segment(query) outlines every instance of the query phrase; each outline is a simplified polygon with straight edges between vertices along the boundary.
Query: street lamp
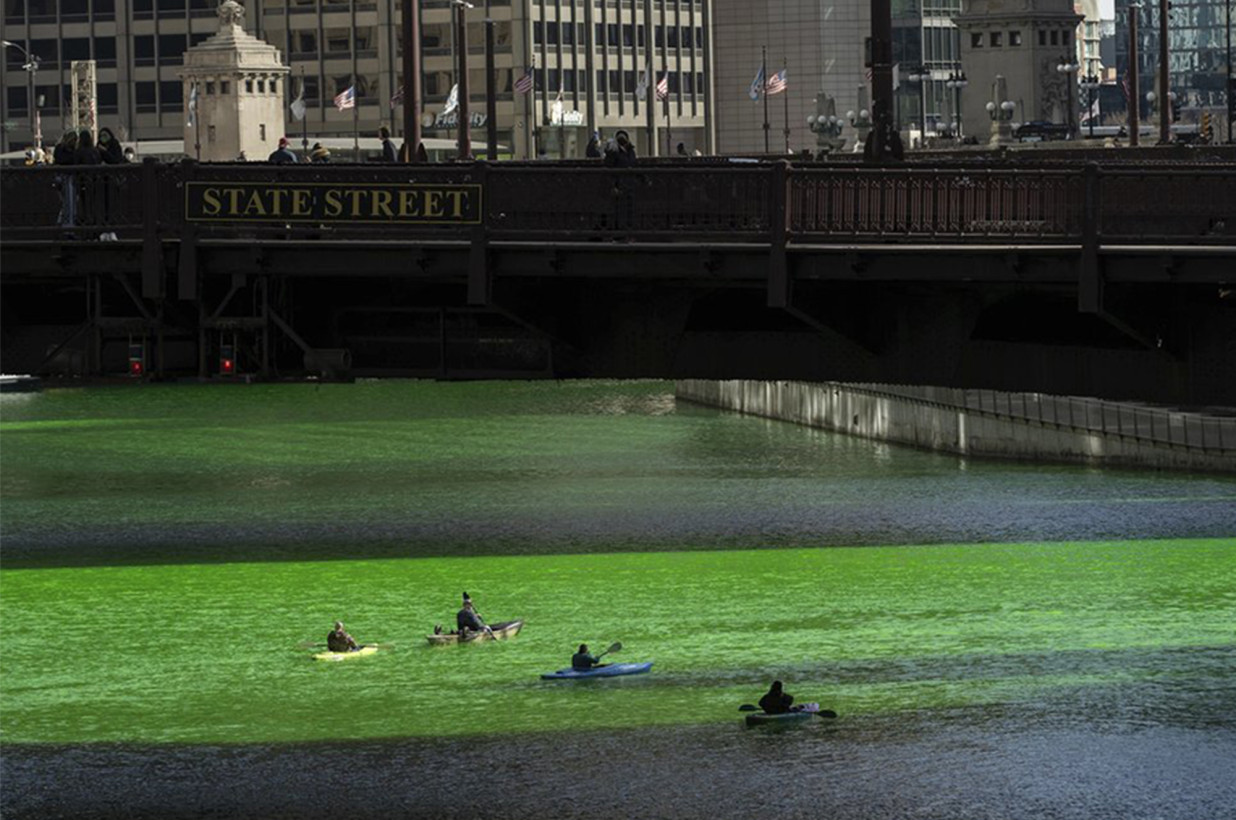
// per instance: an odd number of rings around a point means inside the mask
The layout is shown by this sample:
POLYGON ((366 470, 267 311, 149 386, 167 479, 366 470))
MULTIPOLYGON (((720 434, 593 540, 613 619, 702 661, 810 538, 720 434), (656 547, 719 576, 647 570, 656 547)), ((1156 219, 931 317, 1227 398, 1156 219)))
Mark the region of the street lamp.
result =
POLYGON ((31 124, 31 132, 35 147, 41 149, 42 143, 41 125, 38 115, 38 102, 35 95, 36 85, 36 76, 40 62, 40 58, 33 54, 17 43, 3 39, 3 46, 15 48, 22 53, 25 61, 22 67, 28 74, 29 91, 28 96, 28 104, 30 108, 31 124))
POLYGON ((1074 116, 1072 92, 1073 86, 1076 81, 1075 76, 1080 66, 1069 56, 1065 56, 1057 67, 1057 71, 1066 77, 1066 122, 1068 129, 1068 138, 1072 140, 1074 133, 1074 116))
POLYGON ((1079 82, 1079 86, 1084 90, 1088 92, 1088 103, 1087 116, 1089 123, 1089 138, 1094 139, 1094 127, 1095 113, 1094 109, 1095 95, 1100 85, 1100 79, 1096 76, 1091 74, 1086 76, 1079 82))
POLYGON ((950 73, 948 78, 945 83, 946 87, 954 92, 955 96, 955 115, 956 121, 954 130, 959 140, 962 136, 962 126, 963 120, 961 112, 961 90, 969 84, 964 71, 957 74, 950 73))
POLYGON ((931 79, 930 69, 920 65, 907 76, 908 81, 919 84, 920 94, 920 146, 925 145, 926 129, 926 88, 931 79))
POLYGON ((844 145, 845 140, 839 137, 845 125, 843 120, 835 115, 834 100, 821 93, 821 99, 817 98, 817 106, 820 113, 807 116, 807 123, 810 131, 816 135, 820 157, 830 152, 840 150, 844 145))

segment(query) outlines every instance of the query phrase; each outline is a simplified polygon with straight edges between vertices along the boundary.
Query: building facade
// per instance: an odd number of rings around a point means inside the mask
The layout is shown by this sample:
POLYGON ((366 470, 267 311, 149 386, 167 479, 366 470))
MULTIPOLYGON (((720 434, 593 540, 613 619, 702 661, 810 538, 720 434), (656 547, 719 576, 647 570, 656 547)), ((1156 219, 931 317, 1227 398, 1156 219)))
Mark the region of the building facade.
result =
MULTIPOLYGON (((1211 111, 1218 123, 1222 123, 1228 105, 1227 24, 1227 0, 1173 0, 1169 20, 1168 40, 1169 52, 1168 63, 1169 87, 1180 103, 1181 119, 1187 122, 1196 122, 1203 111, 1211 111)), ((1159 6, 1148 1, 1140 10, 1138 31, 1139 43, 1138 89, 1143 117, 1148 117, 1146 93, 1158 90, 1159 62, 1159 6)), ((1116 6, 1116 67, 1121 78, 1128 72, 1129 38, 1129 14, 1134 12, 1127 3, 1118 2, 1116 6)))
MULTIPOLYGON (((475 8, 465 10, 473 139, 484 139, 486 82, 484 67, 485 20, 494 21, 498 139, 510 157, 580 156, 591 131, 628 130, 642 155, 666 153, 666 146, 710 150, 710 0, 474 0, 475 8), (646 102, 663 78, 666 88, 650 124, 646 102), (525 94, 516 91, 516 82, 532 71, 533 89, 525 94), (641 81, 647 74, 653 81, 641 99, 641 81)), ((218 0, 5 0, 4 39, 17 42, 42 58, 36 82, 44 96, 44 122, 68 115, 67 83, 70 59, 97 60, 99 121, 131 140, 179 139, 184 131, 186 102, 180 74, 185 51, 216 32, 218 0)), ((284 94, 286 106, 303 93, 306 118, 286 123, 291 138, 372 136, 385 124, 398 137, 402 130, 402 108, 390 103, 402 87, 401 0, 250 0, 246 4, 245 29, 283 52, 292 69, 284 94), (355 88, 355 109, 337 109, 334 98, 348 88, 355 88)), ((424 136, 454 138, 457 122, 441 113, 456 78, 454 5, 446 0, 421 0, 424 136)), ((12 145, 30 142, 28 77, 17 49, 7 49, 1 77, 6 135, 12 145)))
POLYGON ((962 102, 965 133, 976 135, 992 133, 992 122, 1002 115, 1012 122, 1070 123, 1075 130, 1079 121, 1078 71, 1060 72, 1058 66, 1077 62, 1077 34, 1083 16, 1075 11, 1072 0, 965 0, 963 12, 954 19, 961 32, 962 61, 971 82, 970 91, 962 102))
MULTIPOLYGON (((217 0, 4 0, 2 39, 12 41, 39 59, 35 83, 45 142, 54 142, 69 124, 71 104, 70 67, 74 60, 95 60, 97 69, 98 125, 109 127, 122 139, 180 139, 185 125, 185 102, 182 81, 178 75, 185 51, 218 31, 217 0)), ((5 150, 31 143, 31 104, 28 73, 21 68, 25 60, 19 49, 6 46, 0 80, 3 91, 3 118, 5 150)))

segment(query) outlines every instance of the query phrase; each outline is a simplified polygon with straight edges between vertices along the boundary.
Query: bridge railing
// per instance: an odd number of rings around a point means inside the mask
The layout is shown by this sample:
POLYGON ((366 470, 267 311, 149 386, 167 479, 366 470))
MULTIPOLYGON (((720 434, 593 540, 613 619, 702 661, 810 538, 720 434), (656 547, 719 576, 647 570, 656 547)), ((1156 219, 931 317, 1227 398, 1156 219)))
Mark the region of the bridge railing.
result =
MULTIPOLYGON (((185 228, 187 186, 213 182, 358 186, 407 184, 476 185, 484 190, 478 225, 491 239, 637 241, 773 242, 773 226, 783 226, 790 243, 862 242, 1016 243, 1079 242, 1089 233, 1100 241, 1135 244, 1236 243, 1236 169, 1229 165, 1097 166, 1087 174, 1081 164, 1047 163, 1035 167, 913 166, 889 167, 746 164, 652 164, 629 169, 554 163, 518 163, 400 166, 378 164, 278 166, 255 163, 187 163, 55 168, 6 168, 0 171, 0 227, 7 238, 65 237, 94 238, 94 233, 120 232, 121 238, 160 236, 176 240, 185 228)), ((224 238, 339 239, 472 238, 477 225, 255 218, 223 222, 193 221, 200 236, 224 238)))
POLYGON ((1078 397, 996 391, 992 390, 881 384, 848 385, 879 394, 897 396, 955 408, 962 408, 998 417, 1108 436, 1114 436, 1154 445, 1165 445, 1212 453, 1236 455, 1236 418, 1078 397))
POLYGON ((1105 240, 1139 244, 1189 242, 1201 244, 1236 244, 1236 175, 1231 168, 1182 166, 1175 168, 1120 168, 1104 169, 1100 176, 1098 235, 1105 240))
POLYGON ((857 237, 917 241, 1047 241, 1077 238, 1082 232, 1084 193, 1082 176, 1074 170, 887 168, 795 168, 790 175, 789 226, 795 240, 824 242, 857 237))

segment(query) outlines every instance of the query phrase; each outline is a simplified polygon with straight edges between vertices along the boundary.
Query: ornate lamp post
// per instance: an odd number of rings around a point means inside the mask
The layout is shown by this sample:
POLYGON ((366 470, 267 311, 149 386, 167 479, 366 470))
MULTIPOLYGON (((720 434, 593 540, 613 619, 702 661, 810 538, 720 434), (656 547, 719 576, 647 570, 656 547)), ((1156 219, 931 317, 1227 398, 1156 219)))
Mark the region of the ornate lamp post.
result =
MULTIPOLYGON (((869 110, 861 107, 860 111, 848 110, 845 115, 846 119, 855 130, 856 151, 865 146, 866 140, 873 126, 869 110)), ((865 95, 860 94, 860 98, 865 95)))
POLYGON ((1094 139, 1094 127, 1095 113, 1094 109, 1095 95, 1101 83, 1098 77, 1094 75, 1088 75, 1079 82, 1080 87, 1088 93, 1087 101, 1088 107, 1087 112, 1087 116, 1089 123, 1089 138, 1094 139))
POLYGON ((7 40, 2 41, 4 47, 12 47, 20 51, 26 60, 22 67, 28 74, 29 89, 28 94, 28 103, 31 121, 31 132, 34 145, 37 149, 42 147, 41 125, 38 114, 38 102, 35 95, 36 87, 36 76, 41 58, 33 54, 17 43, 7 40))
POLYGON ((955 74, 951 73, 945 83, 946 88, 954 92, 955 104, 955 124, 954 131, 958 139, 963 138, 962 127, 963 119, 961 113, 961 90, 969 84, 964 71, 955 74))
POLYGON ((1066 124, 1068 128, 1068 138, 1073 139, 1075 130, 1074 125, 1073 86, 1076 82, 1076 76, 1079 66, 1072 58, 1066 55, 1057 66, 1057 71, 1065 76, 1066 83, 1066 124))
POLYGON ((817 113, 807 117, 807 123, 810 131, 816 135, 818 153, 820 157, 831 152, 841 150, 846 140, 840 137, 844 124, 842 119, 835 114, 835 99, 821 90, 816 99, 817 113))
POLYGON ((907 77, 907 81, 919 84, 920 94, 920 147, 924 147, 926 134, 926 92, 927 86, 931 79, 930 70, 923 66, 913 69, 907 77))

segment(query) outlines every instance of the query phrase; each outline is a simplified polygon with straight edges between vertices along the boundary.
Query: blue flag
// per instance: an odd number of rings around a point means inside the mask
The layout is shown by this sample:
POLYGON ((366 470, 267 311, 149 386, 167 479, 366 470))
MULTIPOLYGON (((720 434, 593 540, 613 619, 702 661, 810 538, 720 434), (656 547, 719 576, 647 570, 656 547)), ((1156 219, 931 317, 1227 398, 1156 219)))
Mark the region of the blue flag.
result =
POLYGON ((764 89, 764 69, 762 65, 756 75, 749 89, 749 97, 754 101, 758 101, 761 93, 764 89))

